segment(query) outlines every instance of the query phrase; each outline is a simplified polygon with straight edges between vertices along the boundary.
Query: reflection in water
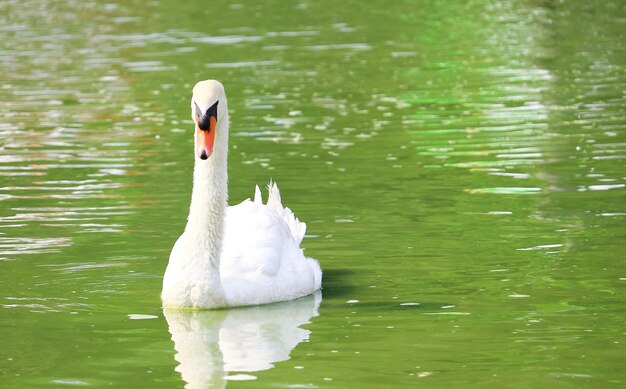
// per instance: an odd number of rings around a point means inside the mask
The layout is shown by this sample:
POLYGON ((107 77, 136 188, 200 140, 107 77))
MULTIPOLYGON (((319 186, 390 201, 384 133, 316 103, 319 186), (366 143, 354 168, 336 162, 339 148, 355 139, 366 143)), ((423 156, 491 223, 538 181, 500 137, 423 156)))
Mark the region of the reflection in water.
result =
POLYGON ((164 310, 165 315, 176 351, 175 358, 179 364, 176 369, 187 384, 186 388, 224 387, 227 380, 256 379, 253 375, 243 374, 229 375, 228 372, 252 372, 271 369, 276 362, 288 360, 290 352, 300 343, 308 339, 310 331, 299 327, 310 322, 311 317, 317 316, 322 294, 319 292, 311 296, 292 301, 269 305, 226 310, 189 311, 173 310, 164 310))

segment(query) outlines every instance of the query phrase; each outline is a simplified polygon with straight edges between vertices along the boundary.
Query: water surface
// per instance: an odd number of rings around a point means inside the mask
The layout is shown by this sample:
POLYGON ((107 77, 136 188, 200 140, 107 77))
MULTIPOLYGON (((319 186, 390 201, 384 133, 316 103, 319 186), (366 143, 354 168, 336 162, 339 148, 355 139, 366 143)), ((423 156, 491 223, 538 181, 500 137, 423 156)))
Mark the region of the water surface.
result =
POLYGON ((0 5, 0 220, 0 376, 9 387, 84 386, 217 387, 372 387, 429 384, 439 386, 554 387, 623 385, 625 301, 626 127, 626 8, 621 1, 484 1, 310 2, 196 2, 6 1, 0 5), (160 308, 159 292, 169 250, 184 227, 191 187, 193 131, 188 111, 192 85, 203 78, 217 78, 226 85, 231 110, 230 199, 233 204, 253 195, 254 185, 277 179, 285 202, 308 226, 305 253, 320 260, 325 275, 322 294, 287 304, 208 313, 172 314, 160 308))

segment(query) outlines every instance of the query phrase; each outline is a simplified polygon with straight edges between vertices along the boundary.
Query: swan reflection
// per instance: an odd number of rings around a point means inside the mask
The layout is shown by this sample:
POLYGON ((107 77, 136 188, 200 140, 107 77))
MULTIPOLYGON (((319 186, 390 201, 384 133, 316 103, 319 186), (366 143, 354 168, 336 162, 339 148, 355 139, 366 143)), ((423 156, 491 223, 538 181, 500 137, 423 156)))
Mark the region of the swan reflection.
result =
POLYGON ((188 388, 225 387, 227 380, 246 379, 256 379, 252 374, 228 374, 232 372, 248 373, 270 369, 277 362, 288 360, 290 352, 300 343, 308 339, 310 331, 299 327, 310 322, 311 317, 317 316, 322 293, 318 292, 313 295, 296 300, 269 305, 223 310, 197 311, 163 310, 176 351, 175 359, 179 364, 175 370, 180 373, 188 388))

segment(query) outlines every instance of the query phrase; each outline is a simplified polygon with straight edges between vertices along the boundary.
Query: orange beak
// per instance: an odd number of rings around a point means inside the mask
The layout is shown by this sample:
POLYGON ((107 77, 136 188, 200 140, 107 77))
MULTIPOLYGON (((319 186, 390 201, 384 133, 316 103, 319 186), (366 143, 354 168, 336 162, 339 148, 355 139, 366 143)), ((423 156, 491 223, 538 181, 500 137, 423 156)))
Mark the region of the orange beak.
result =
POLYGON ((216 119, 213 115, 208 119, 210 119, 209 130, 202 130, 196 125, 197 142, 196 143, 198 148, 197 153, 198 157, 205 160, 209 158, 213 152, 215 136, 216 128, 216 119))

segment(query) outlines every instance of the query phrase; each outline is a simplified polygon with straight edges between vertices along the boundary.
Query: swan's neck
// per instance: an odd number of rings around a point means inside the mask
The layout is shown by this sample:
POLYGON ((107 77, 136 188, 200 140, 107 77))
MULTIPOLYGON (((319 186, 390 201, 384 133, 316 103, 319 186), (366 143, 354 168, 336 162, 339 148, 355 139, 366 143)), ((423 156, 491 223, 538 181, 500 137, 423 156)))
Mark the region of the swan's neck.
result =
POLYGON ((170 260, 164 276, 162 297, 165 307, 186 307, 209 308, 223 307, 227 305, 226 295, 220 277, 220 259, 224 229, 224 220, 227 204, 227 161, 228 139, 228 116, 217 129, 213 154, 205 161, 195 155, 192 196, 189 215, 184 233, 177 242, 170 256, 170 260))
POLYGON ((224 226, 224 218, 228 200, 227 185, 227 152, 228 148, 227 137, 228 128, 226 124, 217 129, 215 149, 212 155, 206 160, 202 160, 197 156, 195 156, 192 197, 187 225, 185 231, 192 245, 196 246, 194 251, 201 257, 195 259, 201 268, 196 270, 201 272, 205 271, 219 276, 219 268, 224 226), (220 130, 227 133, 219 133, 220 130))

